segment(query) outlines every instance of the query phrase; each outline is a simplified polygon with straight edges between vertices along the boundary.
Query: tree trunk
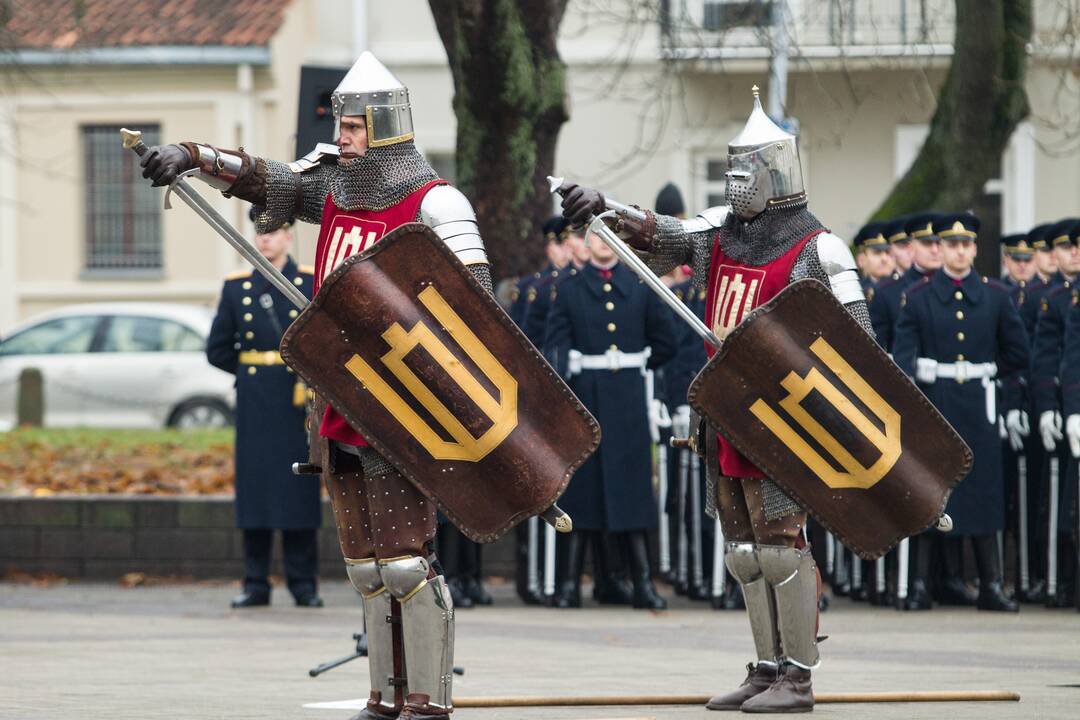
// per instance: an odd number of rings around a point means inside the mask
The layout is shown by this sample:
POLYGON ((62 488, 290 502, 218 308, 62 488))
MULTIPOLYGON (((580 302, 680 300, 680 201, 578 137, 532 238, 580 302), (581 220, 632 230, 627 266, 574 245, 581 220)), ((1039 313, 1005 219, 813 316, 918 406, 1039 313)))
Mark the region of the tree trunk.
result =
POLYGON ((454 107, 457 121, 456 184, 473 203, 495 277, 507 277, 531 271, 540 264, 544 248, 537 229, 551 214, 552 204, 545 177, 553 172, 555 144, 560 127, 568 118, 564 86, 565 66, 557 52, 556 37, 568 0, 428 0, 447 55, 455 84, 454 107))
POLYGON ((1015 128, 1029 113, 1025 84, 1027 60, 1026 46, 1032 34, 1032 0, 956 0, 956 29, 952 64, 938 97, 938 106, 931 123, 929 134, 915 161, 874 215, 874 219, 886 219, 906 213, 931 209, 958 210, 970 207, 982 193, 986 180, 1000 175, 1002 154, 1015 128))

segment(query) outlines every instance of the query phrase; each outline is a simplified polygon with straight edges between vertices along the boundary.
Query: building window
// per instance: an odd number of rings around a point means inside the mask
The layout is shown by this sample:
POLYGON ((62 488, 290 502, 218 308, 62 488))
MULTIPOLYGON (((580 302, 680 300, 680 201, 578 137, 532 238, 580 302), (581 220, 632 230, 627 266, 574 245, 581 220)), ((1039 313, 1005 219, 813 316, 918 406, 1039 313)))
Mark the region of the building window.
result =
POLYGON ((771 3, 767 0, 704 0, 702 27, 706 30, 715 31, 726 31, 734 28, 753 27, 757 28, 770 26, 771 18, 771 3))
POLYGON ((728 161, 726 155, 704 156, 699 159, 698 185, 700 189, 699 194, 702 209, 727 205, 726 190, 726 174, 728 167, 728 161))
MULTIPOLYGON (((157 275, 162 267, 161 193, 141 177, 138 155, 120 146, 120 126, 91 125, 82 127, 86 183, 86 239, 85 270, 91 274, 157 275)), ((144 143, 151 147, 159 143, 160 128, 156 125, 145 125, 134 128, 141 131, 144 143)))

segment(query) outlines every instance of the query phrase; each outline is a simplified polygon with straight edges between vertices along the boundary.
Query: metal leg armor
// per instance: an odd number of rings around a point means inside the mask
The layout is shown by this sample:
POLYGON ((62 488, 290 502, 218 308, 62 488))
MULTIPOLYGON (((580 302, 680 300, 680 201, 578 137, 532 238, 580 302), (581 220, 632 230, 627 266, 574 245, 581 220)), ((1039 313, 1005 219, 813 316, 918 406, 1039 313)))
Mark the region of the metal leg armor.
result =
POLYGON ((781 653, 780 635, 778 629, 776 604, 773 593, 761 567, 755 544, 734 542, 728 544, 725 560, 729 570, 742 587, 746 607, 759 663, 775 664, 781 653))
POLYGON ((347 572, 352 584, 361 595, 366 622, 371 693, 368 703, 368 710, 371 717, 396 717, 402 710, 407 687, 402 673, 400 627, 400 621, 396 623, 392 606, 393 598, 383 585, 376 558, 366 558, 360 560, 346 559, 347 572), (395 644, 395 634, 399 636, 395 644))
POLYGON ((772 589, 775 599, 776 618, 783 661, 808 671, 815 668, 820 660, 816 641, 817 625, 817 573, 809 548, 799 549, 780 546, 757 546, 757 556, 762 574, 772 589))
POLYGON ((401 719, 422 718, 426 719, 447 718, 452 709, 452 673, 454 638, 454 612, 449 590, 442 576, 429 577, 431 569, 427 560, 416 555, 379 561, 381 576, 388 590, 401 604, 404 653, 408 667, 408 693, 401 719))

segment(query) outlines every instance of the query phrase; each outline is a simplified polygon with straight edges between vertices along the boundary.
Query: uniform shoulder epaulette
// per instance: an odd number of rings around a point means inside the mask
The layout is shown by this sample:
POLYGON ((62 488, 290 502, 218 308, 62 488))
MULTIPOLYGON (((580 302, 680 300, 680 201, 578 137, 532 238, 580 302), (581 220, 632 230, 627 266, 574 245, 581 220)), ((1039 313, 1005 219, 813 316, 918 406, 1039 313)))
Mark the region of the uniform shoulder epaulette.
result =
POLYGON ((314 266, 308 265, 298 265, 298 272, 309 275, 314 275, 315 270, 314 266))
POLYGON ((879 293, 896 288, 901 278, 897 276, 882 281, 877 287, 879 293))
POLYGON ((918 292, 926 288, 930 287, 930 277, 926 277, 919 280, 906 288, 905 293, 910 296, 913 293, 918 292))
POLYGON ((244 270, 238 270, 233 272, 226 275, 224 279, 228 281, 250 278, 254 270, 250 269, 244 270))

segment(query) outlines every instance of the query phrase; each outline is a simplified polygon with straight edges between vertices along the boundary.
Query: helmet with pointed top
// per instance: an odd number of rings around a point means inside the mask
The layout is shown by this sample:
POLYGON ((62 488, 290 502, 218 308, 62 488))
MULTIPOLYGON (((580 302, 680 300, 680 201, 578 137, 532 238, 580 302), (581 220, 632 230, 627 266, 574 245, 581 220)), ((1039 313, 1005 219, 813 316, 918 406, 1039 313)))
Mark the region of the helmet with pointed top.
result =
POLYGON ((332 108, 335 119, 335 137, 342 116, 361 116, 366 118, 368 147, 376 147, 408 141, 414 137, 413 125, 408 90, 371 52, 364 51, 331 95, 332 108))
POLYGON ((797 137, 783 130, 763 111, 757 89, 754 85, 754 107, 742 131, 728 143, 727 197, 733 210, 743 220, 752 219, 773 204, 803 199, 805 194, 797 141, 797 137))

